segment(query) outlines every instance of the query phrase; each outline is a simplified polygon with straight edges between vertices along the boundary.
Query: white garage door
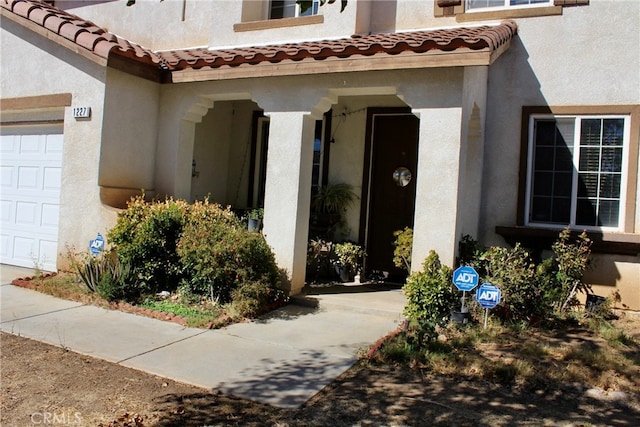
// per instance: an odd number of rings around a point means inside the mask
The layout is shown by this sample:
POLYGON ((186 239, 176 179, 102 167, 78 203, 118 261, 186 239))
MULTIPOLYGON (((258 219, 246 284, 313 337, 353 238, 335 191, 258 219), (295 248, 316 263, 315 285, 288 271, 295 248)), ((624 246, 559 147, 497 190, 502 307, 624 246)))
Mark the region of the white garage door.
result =
POLYGON ((40 128, 2 129, 0 145, 1 195, 1 238, 0 261, 5 264, 27 267, 35 267, 48 271, 55 271, 58 246, 59 201, 60 197, 63 136, 61 129, 49 128, 40 128))

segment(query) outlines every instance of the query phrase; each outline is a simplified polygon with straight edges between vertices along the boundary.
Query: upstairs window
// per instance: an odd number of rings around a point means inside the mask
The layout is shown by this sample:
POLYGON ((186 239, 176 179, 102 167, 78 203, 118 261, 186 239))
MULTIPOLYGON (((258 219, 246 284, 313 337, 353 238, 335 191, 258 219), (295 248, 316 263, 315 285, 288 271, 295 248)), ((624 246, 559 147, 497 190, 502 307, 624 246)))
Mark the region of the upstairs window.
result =
POLYGON ((434 0, 434 17, 456 16, 457 22, 464 22, 479 21, 491 19, 504 19, 562 15, 562 11, 564 7, 584 6, 588 5, 590 0, 434 0))
POLYGON ((529 140, 526 217, 526 225, 542 225, 573 226, 577 228, 603 228, 617 230, 623 228, 627 174, 625 167, 628 154, 630 117, 626 116, 531 116, 529 126, 529 140))
POLYGON ((553 0, 466 0, 466 10, 469 11, 497 9, 504 9, 514 7, 546 6, 553 5, 553 0))
POLYGON ((316 15, 318 11, 320 0, 313 0, 311 7, 303 11, 300 6, 295 0, 271 0, 270 7, 269 19, 277 19, 295 17, 316 15))

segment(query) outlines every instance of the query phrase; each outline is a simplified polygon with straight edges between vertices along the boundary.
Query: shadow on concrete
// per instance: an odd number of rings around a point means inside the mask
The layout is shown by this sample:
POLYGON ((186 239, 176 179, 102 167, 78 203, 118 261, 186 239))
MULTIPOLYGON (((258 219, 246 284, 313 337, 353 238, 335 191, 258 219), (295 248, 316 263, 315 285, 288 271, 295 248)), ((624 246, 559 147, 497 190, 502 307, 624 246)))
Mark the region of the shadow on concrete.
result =
POLYGON ((270 312, 253 320, 254 323, 268 323, 274 320, 294 320, 300 317, 316 313, 319 310, 317 302, 315 305, 313 302, 306 303, 298 301, 296 298, 292 298, 290 303, 285 306, 270 312))
POLYGON ((331 283, 306 285, 303 290, 303 294, 310 296, 314 295, 331 294, 363 293, 376 292, 381 292, 401 289, 403 285, 396 283, 371 281, 360 284, 350 283, 331 283))
POLYGON ((236 377, 219 385, 218 389, 227 394, 248 398, 252 400, 276 404, 280 407, 287 408, 295 408, 300 406, 353 364, 356 360, 351 357, 345 357, 340 361, 336 361, 336 356, 323 351, 311 350, 300 352, 295 359, 284 363, 278 360, 261 359, 260 366, 266 366, 260 375, 256 376, 253 366, 237 373, 236 377))

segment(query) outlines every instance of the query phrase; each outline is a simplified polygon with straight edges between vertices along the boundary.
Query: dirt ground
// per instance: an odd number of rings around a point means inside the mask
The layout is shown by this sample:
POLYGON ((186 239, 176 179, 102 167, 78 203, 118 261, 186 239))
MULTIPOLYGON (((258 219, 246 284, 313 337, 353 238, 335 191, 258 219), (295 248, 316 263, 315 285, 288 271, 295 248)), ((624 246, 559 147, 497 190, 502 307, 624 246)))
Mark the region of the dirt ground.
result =
MULTIPOLYGON (((171 381, 101 360, 77 354, 62 348, 3 333, 1 338, 1 426, 66 425, 89 426, 341 426, 638 426, 640 422, 640 403, 638 393, 597 392, 577 385, 532 392, 483 382, 473 382, 422 374, 407 368, 357 365, 315 396, 301 408, 292 410, 276 408, 171 381)), ((631 335, 640 338, 640 319, 632 324, 631 335)))

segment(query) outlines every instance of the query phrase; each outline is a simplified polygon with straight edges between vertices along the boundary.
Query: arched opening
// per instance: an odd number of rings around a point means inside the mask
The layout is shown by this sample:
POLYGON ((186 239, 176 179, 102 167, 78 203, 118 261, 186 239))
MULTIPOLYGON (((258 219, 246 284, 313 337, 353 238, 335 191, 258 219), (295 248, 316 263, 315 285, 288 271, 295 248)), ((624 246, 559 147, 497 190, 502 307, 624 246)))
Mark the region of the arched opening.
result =
POLYGON ((264 185, 266 166, 266 153, 268 138, 268 124, 260 108, 255 102, 248 100, 235 100, 233 101, 216 101, 195 127, 192 164, 190 200, 201 200, 208 197, 210 201, 242 210, 264 206, 264 185))

